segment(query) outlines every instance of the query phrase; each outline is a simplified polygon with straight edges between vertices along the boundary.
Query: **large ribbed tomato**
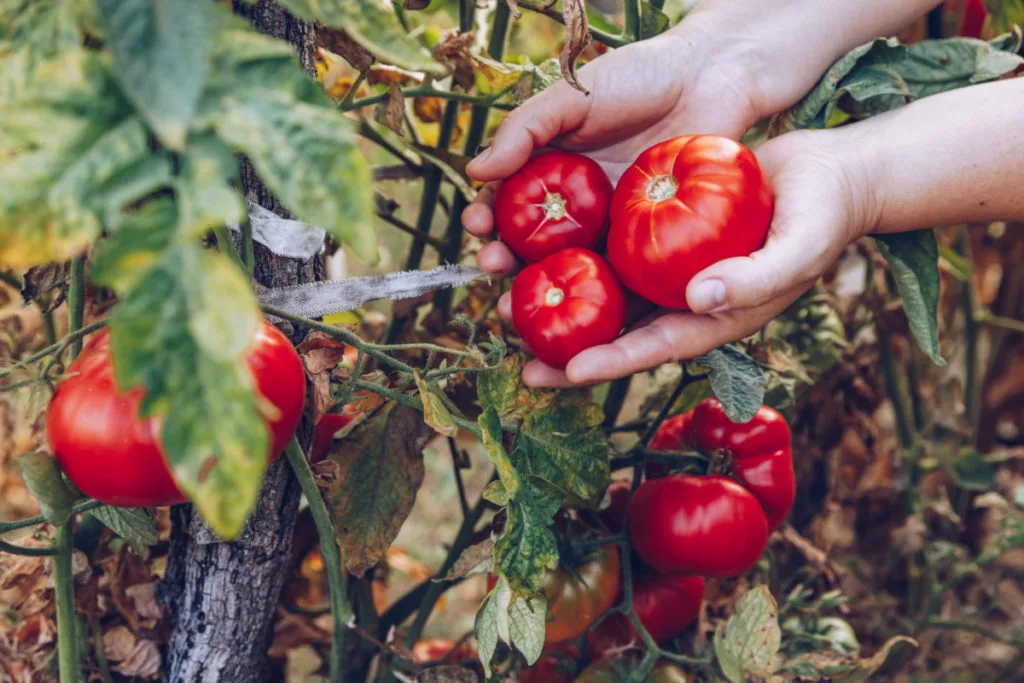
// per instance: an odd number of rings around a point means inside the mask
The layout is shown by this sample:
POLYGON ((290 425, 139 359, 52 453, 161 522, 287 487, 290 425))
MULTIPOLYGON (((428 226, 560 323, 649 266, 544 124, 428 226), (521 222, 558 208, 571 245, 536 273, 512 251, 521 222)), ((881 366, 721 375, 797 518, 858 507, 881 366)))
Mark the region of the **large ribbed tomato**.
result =
MULTIPOLYGON (((75 485, 86 494, 109 505, 135 507, 176 504, 187 500, 174 482, 161 450, 159 435, 161 419, 157 416, 142 419, 138 412, 145 392, 142 387, 120 392, 115 384, 109 331, 103 330, 90 340, 68 368, 68 377, 58 385, 49 406, 46 419, 49 444, 62 469, 75 485)), ((254 387, 274 414, 264 419, 271 436, 270 459, 277 459, 294 433, 303 412, 305 399, 305 375, 301 361, 289 340, 265 319, 258 329, 245 359, 254 381, 254 387)))
POLYGON ((590 249, 596 246, 607 230, 609 210, 613 188, 611 182, 598 164, 586 156, 555 150, 538 155, 525 164, 520 170, 501 183, 496 192, 494 206, 495 225, 501 238, 516 254, 529 263, 537 262, 562 249, 573 247, 590 249))
POLYGON ((529 348, 538 358, 552 367, 564 368, 575 355, 588 348, 613 341, 622 329, 626 312, 625 295, 613 271, 599 255, 585 249, 572 248, 563 250, 523 270, 514 280, 511 293, 514 326, 529 348))
POLYGON ((767 179, 753 153, 738 142, 717 135, 689 135, 660 143, 644 151, 621 178, 613 196, 607 247, 609 261, 625 286, 652 302, 673 309, 687 309, 686 288, 691 279, 702 270, 724 259, 748 255, 762 247, 766 239, 773 213, 773 195, 767 179))

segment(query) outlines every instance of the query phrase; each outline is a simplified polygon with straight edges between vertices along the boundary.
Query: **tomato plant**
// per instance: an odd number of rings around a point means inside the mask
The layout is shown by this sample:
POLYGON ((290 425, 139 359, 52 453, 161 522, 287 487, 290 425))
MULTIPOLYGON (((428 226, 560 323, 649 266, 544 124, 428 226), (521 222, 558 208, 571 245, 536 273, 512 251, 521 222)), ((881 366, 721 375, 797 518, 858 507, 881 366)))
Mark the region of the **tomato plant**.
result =
POLYGON ((619 281, 606 262, 595 253, 584 249, 564 249, 525 269, 515 278, 512 288, 512 309, 515 328, 534 354, 551 367, 564 368, 575 355, 590 347, 610 342, 618 336, 625 321, 625 296, 619 281))
POLYGON ((534 665, 527 667, 520 671, 518 677, 519 683, 570 683, 575 679, 579 666, 578 661, 581 655, 579 649, 575 645, 559 644, 546 647, 540 658, 534 665))
MULTIPOLYGON (((94 336, 67 370, 67 378, 58 385, 48 408, 46 426, 50 446, 62 469, 76 486, 89 496, 111 505, 130 507, 166 505, 184 502, 185 498, 174 482, 161 450, 159 416, 141 417, 138 412, 145 393, 139 387, 122 392, 115 384, 110 333, 104 330, 94 336)), ((255 387, 269 405, 265 421, 272 440, 268 457, 272 460, 278 458, 296 429, 304 407, 305 395, 305 376, 301 361, 289 340, 265 319, 257 330, 246 359, 255 387)))
POLYGON ((609 485, 607 493, 609 500, 608 506, 599 511, 599 517, 611 533, 617 533, 622 530, 632 490, 632 484, 626 481, 614 481, 609 485))
POLYGON ((728 258, 750 255, 764 244, 773 214, 773 197, 768 181, 753 153, 738 142, 715 135, 689 135, 660 143, 644 151, 620 179, 612 199, 611 220, 607 243, 609 261, 625 286, 650 301, 669 308, 687 309, 686 288, 692 278, 710 265, 728 258))
POLYGON ((502 240, 518 255, 529 263, 537 262, 563 249, 573 247, 593 249, 607 231, 609 210, 613 189, 611 182, 598 164, 587 156, 555 150, 535 156, 518 171, 502 182, 496 191, 494 209, 496 228, 502 240))
POLYGON ((333 441, 335 435, 351 423, 359 413, 359 412, 352 404, 346 404, 340 413, 326 413, 317 424, 314 430, 313 442, 310 450, 309 459, 311 463, 316 463, 325 459, 330 452, 333 441))
MULTIPOLYGON (((657 643, 663 643, 678 635, 697 619, 703 601, 705 580, 698 576, 678 576, 649 572, 641 572, 634 580, 633 591, 633 609, 640 622, 657 643)), ((590 658, 597 660, 621 652, 630 646, 642 646, 642 640, 627 617, 621 614, 614 614, 605 619, 587 634, 587 648, 590 658)))

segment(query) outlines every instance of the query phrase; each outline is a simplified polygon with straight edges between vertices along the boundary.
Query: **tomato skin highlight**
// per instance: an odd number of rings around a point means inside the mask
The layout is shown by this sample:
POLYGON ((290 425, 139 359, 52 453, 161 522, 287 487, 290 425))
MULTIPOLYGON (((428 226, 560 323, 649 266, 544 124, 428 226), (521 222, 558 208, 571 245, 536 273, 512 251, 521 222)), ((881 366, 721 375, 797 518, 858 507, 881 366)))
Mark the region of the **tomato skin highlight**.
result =
MULTIPOLYGON (((109 505, 121 507, 144 507, 182 503, 187 500, 173 480, 160 446, 159 435, 161 420, 159 416, 141 418, 138 411, 145 393, 141 386, 122 393, 117 390, 114 377, 110 332, 106 328, 93 337, 67 369, 69 376, 58 385, 49 406, 46 418, 47 434, 50 447, 64 472, 85 494, 109 505)), ((270 462, 277 459, 294 433, 303 412, 305 400, 305 374, 301 361, 289 340, 265 319, 259 328, 246 355, 246 362, 254 381, 254 387, 277 412, 271 420, 264 418, 271 435, 270 462)))
MULTIPOLYGON (((703 600, 705 584, 704 577, 670 575, 647 572, 639 574, 633 581, 633 608, 640 622, 656 642, 663 643, 678 635, 698 618, 703 600)), ((587 634, 587 649, 591 659, 598 660, 620 652, 632 643, 642 648, 642 640, 626 616, 621 614, 612 614, 587 634)))
MULTIPOLYGON (((785 519, 791 509, 795 499, 796 486, 792 460, 792 439, 790 427, 782 415, 768 406, 762 406, 748 423, 733 423, 728 417, 720 401, 716 397, 702 400, 692 411, 668 418, 657 430, 649 446, 654 450, 676 451, 697 449, 707 454, 723 451, 728 454, 734 477, 758 499, 766 515, 769 531, 774 531, 785 519)), ((650 463, 645 470, 649 478, 664 472, 662 463, 650 463)))
POLYGON ((718 135, 688 135, 660 143, 644 151, 620 179, 613 195, 607 249, 610 263, 626 287, 652 302, 671 309, 687 310, 686 288, 692 278, 706 268, 724 259, 749 255, 764 245, 773 215, 774 201, 770 185, 753 152, 737 142, 718 135))
POLYGON ((514 327, 538 359, 555 368, 563 369, 574 356, 588 348, 613 341, 619 334, 625 321, 626 307, 625 294, 613 271, 601 257, 591 251, 573 248, 563 250, 523 270, 515 279, 511 290, 514 327))
POLYGON ((517 255, 528 263, 535 263, 563 249, 574 247, 589 249, 595 247, 607 231, 613 186, 599 164, 588 157, 558 150, 553 150, 534 157, 519 170, 500 184, 495 194, 494 213, 497 231, 501 238, 517 255))

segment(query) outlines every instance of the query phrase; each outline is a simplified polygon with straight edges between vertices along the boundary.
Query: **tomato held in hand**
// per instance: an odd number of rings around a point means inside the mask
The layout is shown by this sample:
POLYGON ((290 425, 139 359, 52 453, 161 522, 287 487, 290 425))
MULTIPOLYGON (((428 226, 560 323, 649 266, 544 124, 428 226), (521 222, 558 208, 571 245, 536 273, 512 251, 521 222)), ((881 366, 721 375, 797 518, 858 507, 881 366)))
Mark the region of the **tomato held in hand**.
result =
POLYGON ((614 273, 603 259, 591 251, 573 248, 563 250, 523 270, 514 280, 511 293, 514 326, 534 354, 548 365, 561 369, 578 353, 588 348, 613 341, 622 329, 625 319, 625 295, 614 273))
MULTIPOLYGON (((704 594, 704 578, 697 576, 677 576, 654 573, 644 573, 634 578, 633 608, 640 622, 656 642, 663 643, 682 633, 699 616, 704 594)), ((621 652, 632 644, 642 648, 642 640, 626 616, 614 613, 587 634, 587 647, 590 658, 596 660, 621 652)))
MULTIPOLYGON (((601 546, 592 559, 570 570, 562 567, 545 574, 544 593, 548 606, 545 639, 546 644, 562 643, 579 637, 601 616, 613 606, 618 597, 621 584, 619 551, 615 545, 601 546)), ((492 591, 498 580, 494 575, 488 577, 488 589, 492 591)))
MULTIPOLYGON (((159 437, 161 421, 158 416, 143 418, 138 413, 145 391, 140 387, 121 393, 115 384, 109 331, 103 330, 87 343, 78 357, 68 368, 68 377, 58 385, 47 412, 47 434, 50 447, 62 469, 76 486, 89 496, 113 506, 143 507, 181 503, 187 500, 174 482, 162 452, 159 437)), ((265 418, 271 441, 269 456, 272 461, 279 456, 294 433, 303 412, 305 399, 305 375, 301 361, 289 340, 265 319, 258 329, 245 359, 256 389, 275 414, 265 418)))
POLYGON ((535 263, 565 248, 576 247, 589 249, 596 246, 607 230, 609 210, 613 189, 611 182, 598 164, 585 156, 561 151, 551 151, 535 157, 498 187, 495 197, 494 212, 496 227, 501 238, 516 254, 529 263, 535 263))
MULTIPOLYGON (((698 404, 692 411, 675 416, 664 422, 656 432, 650 446, 654 450, 679 450, 696 449, 710 456, 716 453, 728 456, 732 474, 739 483, 756 497, 765 513, 769 532, 774 531, 786 518, 795 500, 795 477, 793 469, 790 428, 784 417, 772 408, 763 405, 748 423, 735 423, 729 420, 720 401, 710 397, 698 404)), ((659 475, 659 464, 651 463, 646 470, 648 477, 659 475)))
POLYGON ((613 196, 607 247, 609 261, 625 286, 652 302, 670 308, 687 310, 686 289, 691 279, 702 270, 724 259, 749 255, 764 245, 773 215, 773 195, 767 179, 753 153, 738 142, 717 135, 689 135, 664 142, 645 150, 620 179, 613 196))

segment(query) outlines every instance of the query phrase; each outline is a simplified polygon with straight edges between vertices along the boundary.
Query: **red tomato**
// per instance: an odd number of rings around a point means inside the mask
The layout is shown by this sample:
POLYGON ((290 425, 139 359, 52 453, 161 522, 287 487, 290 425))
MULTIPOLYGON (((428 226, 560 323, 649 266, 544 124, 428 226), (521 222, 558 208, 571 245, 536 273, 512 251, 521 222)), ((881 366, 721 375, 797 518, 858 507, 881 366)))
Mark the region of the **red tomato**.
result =
MULTIPOLYGON (((633 603, 635 612, 641 623, 656 642, 663 643, 678 635, 697 619, 701 608, 704 592, 704 578, 697 576, 676 576, 654 573, 644 573, 634 578, 633 603)), ((626 615, 614 614, 605 619, 587 635, 587 647, 590 658, 597 660, 613 654, 619 654, 631 644, 639 646, 643 642, 626 615)))
POLYGON ((722 475, 696 476, 685 474, 675 474, 662 478, 650 480, 641 485, 632 499, 629 523, 634 550, 646 563, 661 573, 726 577, 741 575, 756 563, 766 547, 769 532, 766 517, 756 496, 738 483, 722 475))
POLYGON ((560 644, 545 648, 540 659, 532 666, 526 668, 519 672, 518 679, 519 683, 572 683, 579 666, 578 660, 580 656, 579 648, 570 645, 560 644))
MULTIPOLYGON (((791 434, 789 426, 784 417, 772 408, 763 405, 748 423, 734 423, 728 418, 720 401, 711 397, 698 404, 692 411, 672 417, 660 426, 651 442, 652 450, 679 450, 696 449, 708 454, 722 452, 729 455, 733 476, 758 499, 766 515, 769 532, 773 531, 786 519, 795 499, 795 478, 792 461, 791 434)), ((648 476, 657 476, 660 463, 652 463, 647 469, 648 476)))
POLYGON ((576 247, 589 249, 595 247, 607 230, 609 210, 613 189, 611 182, 597 163, 585 156, 561 151, 551 151, 535 157, 499 186, 495 196, 494 211, 496 227, 501 238, 516 254, 529 263, 537 262, 565 248, 576 247))
POLYGON ((658 305, 686 310, 686 288, 692 278, 710 265, 731 257, 747 256, 764 245, 773 213, 773 197, 768 181, 753 153, 739 143, 724 137, 712 135, 690 135, 660 143, 643 152, 621 178, 613 196, 607 248, 610 263, 626 287, 658 305))
POLYGON ((312 446, 309 458, 310 462, 315 464, 325 459, 330 452, 333 441, 334 435, 348 425, 360 412, 350 404, 344 406, 342 413, 326 413, 315 426, 312 446))
POLYGON ((606 262, 596 254, 584 249, 573 248, 563 250, 523 270, 514 280, 511 293, 514 326, 531 350, 538 358, 552 367, 564 368, 575 355, 590 347, 610 342, 617 337, 625 321, 625 295, 617 278, 606 262))
MULTIPOLYGON (((545 574, 544 593, 547 600, 548 608, 545 636, 545 644, 563 643, 579 637, 601 616, 612 607, 618 597, 621 584, 621 568, 619 551, 616 545, 601 546, 593 559, 570 570, 561 567, 545 574)), ((488 579, 488 590, 493 590, 498 580, 492 574, 488 579)))
MULTIPOLYGON (((86 494, 109 505, 129 507, 143 507, 181 503, 187 500, 174 482, 161 450, 159 435, 161 421, 159 417, 140 418, 138 411, 144 395, 142 387, 121 393, 115 386, 109 331, 103 330, 88 342, 77 359, 68 368, 69 377, 59 384, 49 406, 46 420, 49 444, 62 469, 76 486, 86 494)), ((305 375, 301 361, 288 339, 265 319, 256 333, 246 359, 257 390, 275 411, 273 418, 264 417, 272 438, 269 456, 272 461, 279 456, 294 433, 302 414, 305 400, 305 375)))
POLYGON ((432 638, 418 641, 412 647, 413 661, 420 664, 426 664, 443 661, 453 664, 476 660, 477 654, 467 643, 460 643, 457 648, 455 641, 447 639, 432 638))
POLYGON ((976 38, 980 39, 983 35, 988 13, 983 0, 965 0, 963 11, 958 29, 958 35, 963 37, 976 38))
POLYGON ((609 485, 608 492, 610 500, 609 505, 597 514, 610 532, 619 533, 622 529, 632 490, 631 482, 621 481, 614 481, 609 485))

